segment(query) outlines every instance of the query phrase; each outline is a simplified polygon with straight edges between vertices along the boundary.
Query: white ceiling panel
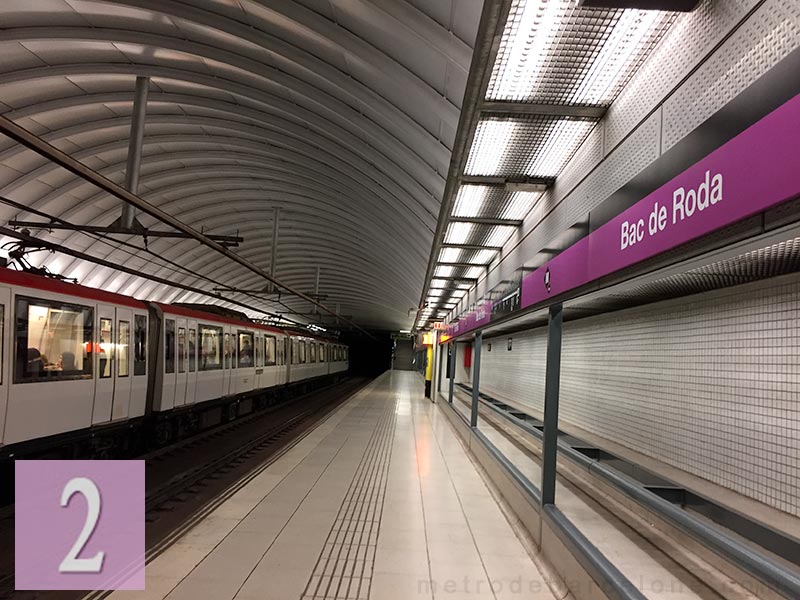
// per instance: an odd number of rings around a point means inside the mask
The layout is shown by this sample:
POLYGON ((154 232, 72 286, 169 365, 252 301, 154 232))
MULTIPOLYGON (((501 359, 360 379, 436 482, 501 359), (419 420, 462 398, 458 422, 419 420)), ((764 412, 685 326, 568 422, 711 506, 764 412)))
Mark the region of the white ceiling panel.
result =
MULTIPOLYGON (((281 208, 277 274, 298 290, 311 291, 319 267, 324 301, 365 326, 405 329, 413 323, 408 311, 417 302, 438 213, 481 7, 481 0, 450 0, 350 2, 321 0, 164 2, 153 0, 13 0, 0 3, 2 30, 0 61, 0 110, 111 179, 123 183, 136 76, 151 78, 139 191, 143 197, 198 229, 229 234, 239 231, 246 241, 236 250, 265 269, 269 267, 273 208, 281 208)), ((110 224, 120 212, 119 201, 0 138, 0 195, 77 224, 110 224)), ((76 232, 39 233, 102 258, 121 260, 142 270, 208 289, 217 285, 260 286, 252 275, 186 240, 150 239, 148 248, 188 269, 174 273, 145 251, 122 252, 76 232)), ((51 269, 77 276, 85 283, 146 298, 195 297, 70 258, 49 255, 36 258, 51 269)), ((275 309, 269 300, 253 300, 253 311, 275 309)), ((291 308, 308 311, 301 301, 284 299, 291 308)), ((154 220, 140 215, 141 223, 153 227, 154 220)), ((18 216, 0 207, 6 219, 18 216)))

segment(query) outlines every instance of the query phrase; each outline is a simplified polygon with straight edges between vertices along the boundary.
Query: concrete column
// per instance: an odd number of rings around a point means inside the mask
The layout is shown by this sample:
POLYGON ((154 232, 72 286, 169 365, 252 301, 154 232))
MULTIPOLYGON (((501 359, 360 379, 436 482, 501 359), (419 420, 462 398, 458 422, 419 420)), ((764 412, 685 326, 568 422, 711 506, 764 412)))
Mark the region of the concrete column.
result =
POLYGON ((474 341, 472 364, 472 399, 470 425, 472 427, 477 427, 479 406, 479 391, 480 369, 480 365, 482 341, 482 332, 478 331, 475 336, 474 341))
MULTIPOLYGON (((138 194, 138 186, 140 171, 146 115, 147 101, 149 86, 149 77, 136 77, 136 84, 126 169, 126 179, 125 186, 128 191, 134 194, 138 194)), ((120 221, 121 227, 128 230, 132 229, 135 219, 135 207, 127 203, 123 203, 120 221)))
POLYGON ((556 304, 549 308, 548 339, 546 361, 545 397, 544 416, 544 430, 542 464, 542 483, 541 488, 543 505, 555 504, 555 495, 557 468, 558 419, 559 405, 560 370, 563 316, 561 304, 556 304))

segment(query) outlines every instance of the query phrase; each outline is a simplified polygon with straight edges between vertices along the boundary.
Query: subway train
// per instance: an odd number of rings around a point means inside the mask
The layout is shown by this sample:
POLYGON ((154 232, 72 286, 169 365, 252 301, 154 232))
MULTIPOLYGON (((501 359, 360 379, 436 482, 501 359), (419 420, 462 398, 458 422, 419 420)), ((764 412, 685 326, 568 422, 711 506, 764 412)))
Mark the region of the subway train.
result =
POLYGON ((348 368, 348 347, 330 340, 253 323, 238 313, 214 307, 175 305, 140 301, 130 297, 0 267, 0 446, 0 458, 28 456, 105 458, 130 455, 145 448, 163 445, 192 433, 241 416, 340 377, 348 368))

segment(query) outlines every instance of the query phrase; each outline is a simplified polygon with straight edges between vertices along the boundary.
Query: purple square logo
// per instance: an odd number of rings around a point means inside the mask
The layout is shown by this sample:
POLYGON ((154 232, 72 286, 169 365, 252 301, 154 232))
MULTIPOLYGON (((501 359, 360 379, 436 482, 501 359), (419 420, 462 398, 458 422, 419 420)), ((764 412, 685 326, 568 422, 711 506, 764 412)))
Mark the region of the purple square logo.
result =
POLYGON ((143 590, 145 586, 144 568, 145 562, 145 463, 140 460, 80 460, 72 461, 50 460, 15 461, 15 589, 20 590, 143 590))

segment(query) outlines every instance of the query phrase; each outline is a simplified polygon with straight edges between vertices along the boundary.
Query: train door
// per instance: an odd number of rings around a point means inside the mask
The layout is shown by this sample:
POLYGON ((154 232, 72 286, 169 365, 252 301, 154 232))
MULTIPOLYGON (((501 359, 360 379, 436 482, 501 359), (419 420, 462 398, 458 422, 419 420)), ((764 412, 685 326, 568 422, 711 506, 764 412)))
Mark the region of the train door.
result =
POLYGON ((232 386, 233 373, 232 369, 234 364, 233 348, 235 340, 232 339, 231 326, 224 326, 223 343, 223 395, 230 395, 232 386))
POLYGON ((198 346, 197 331, 198 331, 197 322, 190 319, 187 323, 188 328, 187 333, 187 350, 188 354, 187 365, 187 386, 185 404, 193 404, 196 400, 196 394, 198 362, 197 359, 198 346))
POLYGON ((107 305, 99 304, 96 316, 94 342, 91 349, 94 362, 93 366, 96 374, 95 395, 92 418, 92 424, 111 421, 115 379, 114 375, 115 333, 115 307, 107 305))
POLYGON ((127 418, 129 414, 132 390, 132 384, 131 361, 133 310, 129 308, 123 308, 117 307, 115 311, 114 331, 111 340, 114 351, 114 357, 112 364, 114 386, 111 419, 114 420, 127 418))
POLYGON ((7 410, 9 383, 12 374, 9 366, 12 362, 13 348, 15 348, 13 333, 10 326, 11 322, 11 307, 10 302, 11 298, 10 289, 6 287, 0 287, 0 444, 3 444, 3 435, 7 410))
POLYGON ((175 401, 174 406, 182 406, 186 404, 186 395, 188 379, 188 375, 187 324, 187 318, 177 318, 176 323, 176 382, 175 401))
POLYGON ((293 360, 292 351, 292 342, 288 336, 284 338, 284 353, 285 367, 283 370, 283 378, 282 383, 289 383, 293 360))
POLYGON ((175 405, 175 398, 177 378, 176 367, 176 347, 177 327, 175 318, 165 314, 163 320, 163 328, 164 341, 163 345, 164 353, 164 364, 161 410, 171 410, 175 405))
POLYGON ((253 389, 257 390, 265 387, 266 378, 264 375, 264 347, 265 349, 264 341, 265 339, 262 333, 255 332, 255 362, 254 360, 255 370, 253 389))

